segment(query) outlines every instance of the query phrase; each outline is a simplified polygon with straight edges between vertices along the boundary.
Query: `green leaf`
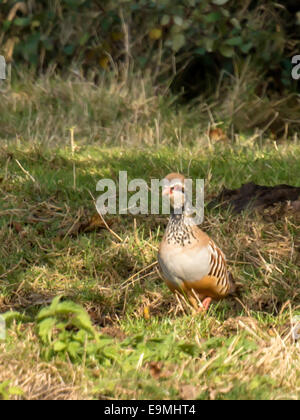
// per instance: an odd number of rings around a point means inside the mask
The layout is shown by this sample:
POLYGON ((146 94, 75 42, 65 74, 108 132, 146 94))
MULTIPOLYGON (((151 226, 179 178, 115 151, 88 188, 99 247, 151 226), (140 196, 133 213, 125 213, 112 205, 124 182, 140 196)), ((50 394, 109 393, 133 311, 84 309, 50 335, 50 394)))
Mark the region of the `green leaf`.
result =
POLYGON ((24 394, 23 390, 21 388, 14 386, 10 386, 10 381, 8 380, 1 383, 0 384, 0 400, 9 400, 11 396, 15 395, 20 396, 24 394))
POLYGON ((85 0, 63 0, 64 2, 65 3, 72 8, 76 9, 83 4, 85 0))
POLYGON ((76 358, 79 354, 82 349, 83 351, 83 348, 81 344, 75 341, 73 341, 69 343, 67 347, 67 350, 71 357, 76 358))
POLYGON ((203 41, 204 44, 207 52, 212 52, 214 49, 214 39, 210 38, 204 38, 203 41))
POLYGON ((139 57, 135 58, 137 59, 137 61, 141 67, 142 68, 144 68, 146 65, 148 61, 148 57, 142 56, 143 57, 139 57))
POLYGON ((31 320, 31 318, 25 315, 15 311, 9 311, 7 312, 1 315, 1 316, 4 320, 6 324, 6 327, 9 327, 12 323, 13 321, 24 322, 30 322, 31 320))
POLYGON ((55 342, 53 347, 54 351, 59 352, 65 350, 67 346, 66 343, 59 341, 57 341, 55 342))
POLYGON ((229 0, 212 0, 212 2, 213 4, 221 6, 227 3, 228 3, 229 0))
POLYGON ((87 333, 86 331, 81 329, 82 330, 79 330, 74 336, 73 334, 73 339, 74 339, 82 344, 86 344, 85 343, 87 337, 87 333))
POLYGON ((20 388, 16 386, 11 386, 13 387, 10 387, 8 393, 9 391, 10 396, 11 395, 21 396, 24 395, 24 391, 20 388))
POLYGON ((23 27, 28 26, 31 22, 31 18, 27 17, 23 17, 25 18, 19 18, 13 19, 15 20, 13 22, 15 26, 18 26, 23 27))
POLYGON ((38 54, 38 48, 40 40, 41 35, 40 32, 35 32, 27 37, 26 42, 23 43, 22 48, 22 53, 24 57, 28 60, 33 63, 36 63, 38 54))
POLYGON ((74 325, 80 329, 83 329, 89 332, 94 336, 95 335, 95 331, 92 325, 92 323, 88 314, 83 310, 80 314, 76 316, 76 317, 73 321, 74 325))
POLYGON ((53 46, 54 48, 53 41, 51 39, 47 38, 43 39, 41 39, 42 44, 48 52, 49 51, 53 51, 53 46))
POLYGON ((205 22, 210 23, 214 23, 220 20, 221 16, 222 16, 220 12, 211 12, 213 13, 208 13, 210 14, 204 16, 203 18, 205 22))
POLYGON ((79 40, 79 45, 82 46, 86 44, 89 39, 90 36, 89 33, 84 33, 79 40))
POLYGON ((12 23, 12 21, 4 20, 2 24, 2 29, 5 31, 9 29, 12 23))
POLYGON ((189 343, 183 343, 178 345, 178 347, 184 352, 190 355, 194 356, 198 354, 199 352, 199 346, 198 348, 195 344, 189 343))
POLYGON ((183 18, 179 16, 174 16, 174 23, 179 26, 182 26, 183 24, 183 18))
POLYGON ((222 8, 220 9, 223 17, 230 18, 231 14, 226 8, 222 8))
POLYGON ((241 29, 241 26, 239 20, 236 18, 232 18, 231 20, 230 18, 230 23, 237 29, 241 29))
POLYGON ((172 39, 172 48, 174 52, 176 52, 180 50, 185 44, 185 38, 184 34, 178 33, 172 39))
POLYGON ((206 51, 205 48, 201 47, 200 47, 194 50, 195 55, 196 54, 201 55, 205 55, 206 51))
POLYGON ((230 58, 234 55, 235 52, 234 47, 227 45, 223 44, 223 45, 219 47, 219 50, 221 54, 225 57, 230 58))
POLYGON ((94 338, 98 339, 98 337, 88 314, 82 306, 75 303, 71 301, 60 302, 61 296, 57 296, 59 297, 54 298, 50 306, 42 309, 35 319, 39 322, 40 334, 43 340, 47 340, 47 337, 50 341, 49 331, 50 329, 50 335, 53 327, 55 323, 56 329, 64 330, 67 324, 75 327, 80 330, 82 329, 90 333, 94 338))
POLYGON ((168 25, 170 22, 170 16, 168 15, 164 15, 161 20, 161 25, 164 26, 168 25))
POLYGON ((52 300, 52 301, 51 305, 47 307, 42 309, 38 314, 36 318, 37 321, 39 321, 45 318, 50 317, 55 315, 56 311, 56 309, 62 297, 61 295, 56 297, 52 300))
POLYGON ((251 49, 253 47, 253 43, 251 42, 247 42, 249 43, 244 44, 239 47, 242 52, 244 53, 248 53, 251 49))
POLYGON ((238 37, 234 37, 225 41, 225 45, 226 44, 230 46, 239 46, 243 44, 243 38, 240 36, 236 36, 238 37))
POLYGON ((52 331, 56 323, 56 319, 54 318, 46 318, 39 323, 38 328, 38 333, 41 339, 44 343, 50 343, 51 341, 51 339, 52 331))
MULTIPOLYGON (((136 347, 136 346, 144 341, 144 335, 142 334, 137 334, 137 335, 130 337, 126 338, 122 343, 122 346, 126 347, 129 346, 136 347)), ((101 343, 103 340, 104 339, 101 339, 101 343)))
POLYGON ((140 10, 141 6, 142 5, 136 4, 132 4, 130 7, 131 11, 136 11, 140 10))
POLYGON ((71 44, 66 46, 65 45, 64 50, 63 48, 65 54, 69 56, 70 56, 74 53, 75 49, 75 45, 73 44, 71 44))

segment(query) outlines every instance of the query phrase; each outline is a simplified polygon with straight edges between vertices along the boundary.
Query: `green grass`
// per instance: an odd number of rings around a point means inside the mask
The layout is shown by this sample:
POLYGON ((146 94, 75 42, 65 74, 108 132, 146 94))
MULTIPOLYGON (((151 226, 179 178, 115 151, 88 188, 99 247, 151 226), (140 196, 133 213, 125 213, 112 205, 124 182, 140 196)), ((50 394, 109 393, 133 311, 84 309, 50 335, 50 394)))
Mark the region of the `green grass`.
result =
MULTIPOLYGON (((206 212, 202 228, 212 236, 228 257, 231 272, 242 287, 240 301, 229 299, 212 306, 206 315, 195 315, 190 311, 182 312, 176 301, 158 275, 154 263, 167 220, 166 216, 106 216, 112 231, 96 228, 86 232, 76 229, 76 223, 85 223, 95 212, 96 184, 99 179, 108 177, 117 180, 119 171, 128 170, 128 180, 141 177, 150 183, 151 178, 162 178, 168 172, 178 170, 195 178, 206 178, 206 203, 224 188, 236 188, 249 181, 267 185, 283 183, 299 185, 300 143, 293 140, 277 146, 267 140, 262 146, 241 135, 233 142, 213 145, 201 133, 193 140, 190 136, 202 129, 195 113, 191 116, 186 108, 178 111, 169 107, 169 100, 152 96, 152 110, 146 109, 144 103, 136 104, 137 122, 132 119, 132 111, 120 111, 120 118, 116 118, 114 104, 107 110, 107 133, 117 132, 123 124, 127 137, 122 144, 119 134, 114 147, 84 136, 83 132, 89 133, 88 121, 81 115, 80 100, 83 104, 92 88, 85 86, 83 97, 78 90, 75 109, 70 107, 72 116, 66 122, 68 99, 61 101, 64 112, 50 107, 49 112, 53 122, 43 130, 39 124, 47 120, 46 108, 36 108, 36 113, 25 116, 21 102, 22 113, 12 115, 13 94, 19 88, 15 86, 6 93, 7 108, 2 117, 6 131, 0 151, 0 241, 0 313, 14 311, 23 314, 25 319, 11 314, 6 342, 0 344, 0 398, 40 398, 187 399, 280 399, 300 397, 300 376, 299 345, 291 341, 291 318, 300 312, 299 261, 299 224, 293 215, 246 214, 236 215, 215 209, 206 212), (70 146, 68 129, 76 123, 75 140, 77 147, 73 156, 70 146), (55 296, 62 296, 60 309, 49 310, 55 296), (154 126, 159 113, 160 143, 154 126), (60 138, 52 142, 50 126, 60 138), (144 129, 148 143, 138 141, 144 129), (17 140, 10 135, 14 131, 20 130, 17 140), (30 134, 25 128, 34 126, 30 134), (91 331, 87 319, 94 324, 91 331), (41 330, 42 318, 47 320, 41 330), (24 138, 19 137, 24 129, 24 138), (77 305, 68 306, 70 301, 77 305)), ((53 90, 49 90, 49 81, 38 81, 29 100, 34 103, 57 101, 57 97, 72 91, 72 86, 56 81, 53 90)), ((124 100, 123 91, 115 87, 113 102, 124 100)), ((104 124, 95 117, 93 128, 101 133, 104 124)), ((125 99, 136 98, 137 92, 128 91, 125 99)), ((92 101, 89 105, 95 114, 99 105, 92 101)), ((107 87, 107 102, 112 88, 107 87)))

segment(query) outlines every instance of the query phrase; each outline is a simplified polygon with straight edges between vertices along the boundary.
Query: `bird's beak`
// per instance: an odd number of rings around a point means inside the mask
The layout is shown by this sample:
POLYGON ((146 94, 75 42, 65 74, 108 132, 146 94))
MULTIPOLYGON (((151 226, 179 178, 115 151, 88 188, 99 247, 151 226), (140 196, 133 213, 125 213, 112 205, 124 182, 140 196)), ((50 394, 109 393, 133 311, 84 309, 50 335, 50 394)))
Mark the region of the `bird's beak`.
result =
POLYGON ((169 187, 165 187, 162 191, 162 196, 166 196, 170 195, 170 188, 169 187))

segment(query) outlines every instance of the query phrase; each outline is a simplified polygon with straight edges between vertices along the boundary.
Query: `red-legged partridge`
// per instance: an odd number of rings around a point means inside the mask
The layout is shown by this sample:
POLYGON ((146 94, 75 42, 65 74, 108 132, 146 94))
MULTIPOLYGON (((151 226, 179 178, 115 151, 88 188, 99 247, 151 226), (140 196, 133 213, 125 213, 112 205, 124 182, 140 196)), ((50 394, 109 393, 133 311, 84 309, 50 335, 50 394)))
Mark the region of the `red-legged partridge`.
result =
POLYGON ((167 186, 163 188, 163 195, 169 195, 172 210, 168 225, 159 249, 158 255, 158 259, 160 271, 167 285, 172 292, 177 292, 187 297, 189 301, 196 310, 207 310, 212 300, 219 300, 224 298, 235 290, 235 286, 227 269, 225 256, 209 236, 200 229, 192 218, 188 210, 188 205, 184 191, 184 176, 177 173, 170 173, 165 179, 167 186), (175 214, 176 207, 182 207, 182 214, 175 214), (200 309, 197 300, 203 301, 200 309))

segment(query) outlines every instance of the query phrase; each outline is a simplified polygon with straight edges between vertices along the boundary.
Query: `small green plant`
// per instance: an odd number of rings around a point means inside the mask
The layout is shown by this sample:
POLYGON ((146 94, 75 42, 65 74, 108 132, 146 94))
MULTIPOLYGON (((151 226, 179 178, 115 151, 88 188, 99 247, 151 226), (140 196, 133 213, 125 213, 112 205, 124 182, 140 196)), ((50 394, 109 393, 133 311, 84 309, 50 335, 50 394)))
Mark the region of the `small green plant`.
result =
POLYGON ((111 344, 112 340, 108 338, 102 337, 98 334, 92 324, 89 316, 83 307, 71 301, 61 301, 61 296, 54 298, 50 306, 42 309, 38 314, 36 318, 37 330, 38 335, 44 345, 43 356, 49 361, 53 356, 58 355, 64 358, 68 355, 73 362, 80 362, 84 356, 87 357, 93 356, 102 362, 107 359, 112 359, 113 355, 105 350, 108 344, 111 344))
POLYGON ((23 394, 23 392, 21 388, 13 386, 10 385, 10 381, 8 380, 1 383, 0 384, 0 400, 10 400, 12 396, 22 396, 23 394))
POLYGON ((185 355, 193 356, 199 352, 199 348, 195 344, 191 344, 187 342, 178 342, 172 334, 155 338, 147 338, 145 334, 141 334, 127 339, 120 343, 116 343, 112 338, 104 336, 98 333, 92 324, 89 316, 83 307, 71 301, 61 301, 61 296, 54 298, 50 306, 42 309, 38 314, 36 318, 37 333, 44 346, 43 354, 47 361, 57 355, 64 358, 68 355, 73 362, 81 362, 83 358, 97 360, 100 364, 109 365, 113 362, 118 362, 123 369, 130 369, 136 366, 141 354, 144 361, 152 361, 154 356, 158 360, 164 360, 169 356, 179 358, 185 355))

